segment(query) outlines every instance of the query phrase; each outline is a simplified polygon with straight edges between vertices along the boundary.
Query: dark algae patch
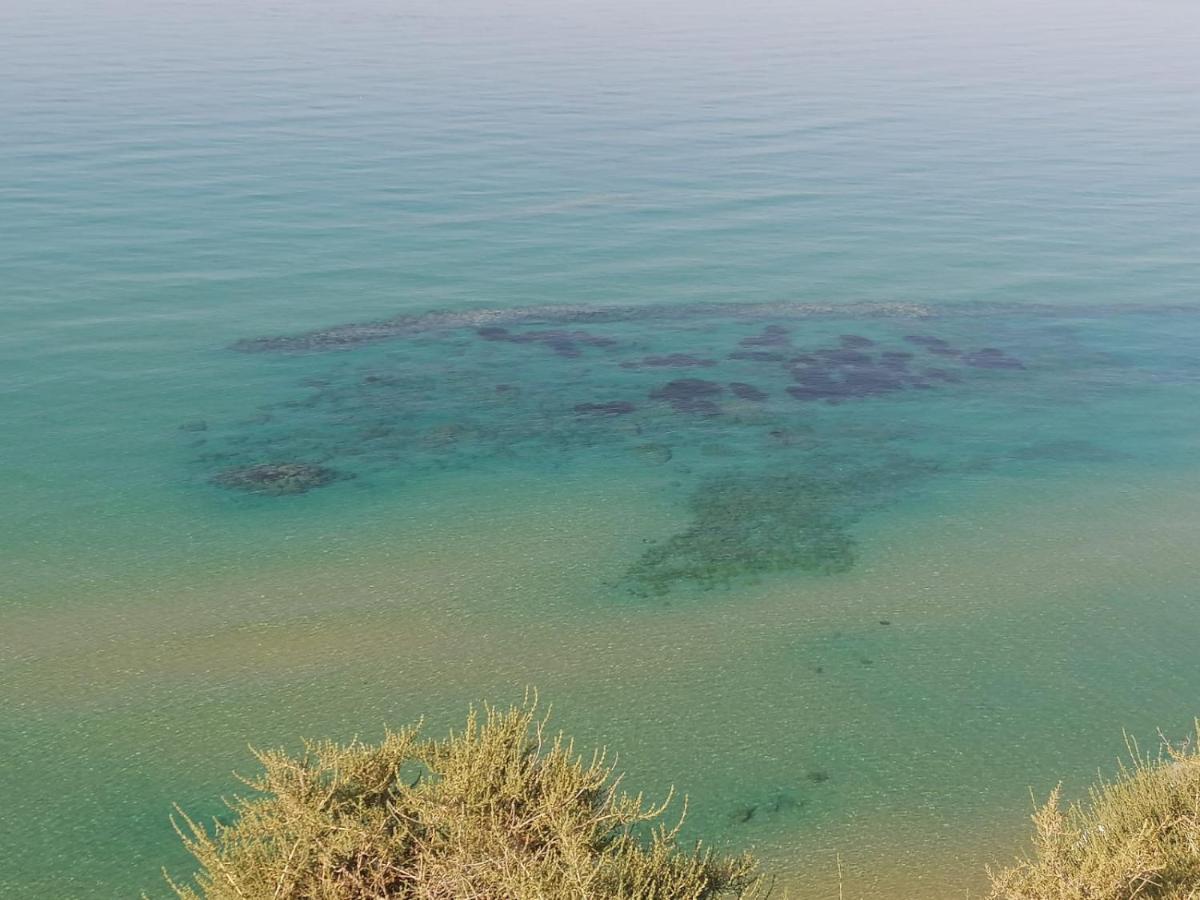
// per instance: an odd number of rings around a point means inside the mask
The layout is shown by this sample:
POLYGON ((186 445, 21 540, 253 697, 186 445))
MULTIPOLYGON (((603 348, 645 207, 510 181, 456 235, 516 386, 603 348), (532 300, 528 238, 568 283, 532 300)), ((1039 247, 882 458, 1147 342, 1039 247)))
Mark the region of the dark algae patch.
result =
POLYGON ((318 465, 291 462, 239 466, 226 469, 213 476, 212 482, 218 486, 246 492, 273 496, 296 495, 331 483, 344 476, 332 469, 318 465))

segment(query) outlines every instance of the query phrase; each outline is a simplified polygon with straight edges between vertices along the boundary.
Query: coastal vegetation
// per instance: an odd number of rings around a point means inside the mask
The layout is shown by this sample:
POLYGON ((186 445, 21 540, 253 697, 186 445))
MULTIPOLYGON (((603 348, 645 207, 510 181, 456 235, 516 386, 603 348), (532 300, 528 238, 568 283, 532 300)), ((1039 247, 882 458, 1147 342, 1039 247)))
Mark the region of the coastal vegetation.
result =
MULTIPOLYGON (((470 711, 464 729, 440 740, 421 737, 419 725, 389 732, 379 744, 307 742, 298 757, 279 750, 257 753, 263 774, 244 781, 255 793, 231 801, 232 820, 214 822, 211 832, 181 811, 175 828, 200 867, 189 884, 167 880, 181 900, 417 898, 421 900, 559 898, 580 900, 708 900, 722 897, 765 898, 769 892, 752 856, 721 854, 703 847, 679 847, 678 828, 663 823, 671 798, 656 804, 622 790, 622 779, 601 751, 582 756, 562 733, 551 734, 532 701, 519 706, 470 711)), ((1131 759, 1112 780, 1100 779, 1082 800, 1064 805, 1059 787, 1035 813, 1031 852, 1007 868, 990 871, 990 900, 1195 900, 1200 897, 1200 748, 1194 740, 1144 756, 1130 740, 1131 759)))
POLYGON ((1177 748, 1166 743, 1156 757, 1143 756, 1131 741, 1131 764, 1122 766, 1114 780, 1100 780, 1083 800, 1063 807, 1061 789, 1056 789, 1034 816, 1033 854, 1004 870, 992 872, 992 900, 1195 900, 1200 897, 1200 750, 1193 741, 1177 748))
POLYGON ((263 774, 245 781, 255 795, 231 801, 232 823, 215 822, 210 831, 181 812, 175 827, 200 866, 192 884, 169 883, 179 898, 214 900, 417 898, 421 900, 539 898, 638 900, 695 900, 763 895, 762 882, 749 855, 727 856, 700 847, 682 848, 675 843, 678 830, 663 823, 671 797, 656 805, 627 792, 602 751, 583 757, 562 734, 551 734, 531 703, 505 710, 487 707, 482 714, 472 710, 462 731, 441 740, 421 738, 418 726, 389 732, 379 744, 308 742, 298 757, 279 751, 257 753, 263 774))

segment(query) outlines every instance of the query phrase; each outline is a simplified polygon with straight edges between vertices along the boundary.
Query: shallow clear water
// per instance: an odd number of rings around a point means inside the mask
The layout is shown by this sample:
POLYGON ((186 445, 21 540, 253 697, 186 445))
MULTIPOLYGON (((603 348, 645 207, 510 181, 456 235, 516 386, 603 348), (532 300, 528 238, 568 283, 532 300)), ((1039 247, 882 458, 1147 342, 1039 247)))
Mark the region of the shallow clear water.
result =
POLYGON ((689 793, 688 836, 757 850, 801 897, 832 897, 840 854, 849 897, 961 896, 1019 846, 1030 798, 1063 778, 1076 789, 1123 751, 1122 734, 1181 733, 1195 713, 1200 400, 1198 11, 1184 3, 818 5, 799 11, 772 7, 375 4, 244 7, 223 3, 11 6, 0 39, 0 451, 5 473, 0 519, 0 746, 7 808, 0 821, 0 894, 99 898, 158 890, 159 866, 188 870, 167 820, 171 802, 213 813, 252 745, 364 733, 425 715, 435 731, 456 721, 472 699, 516 700, 532 684, 582 742, 612 745, 638 787, 689 793))

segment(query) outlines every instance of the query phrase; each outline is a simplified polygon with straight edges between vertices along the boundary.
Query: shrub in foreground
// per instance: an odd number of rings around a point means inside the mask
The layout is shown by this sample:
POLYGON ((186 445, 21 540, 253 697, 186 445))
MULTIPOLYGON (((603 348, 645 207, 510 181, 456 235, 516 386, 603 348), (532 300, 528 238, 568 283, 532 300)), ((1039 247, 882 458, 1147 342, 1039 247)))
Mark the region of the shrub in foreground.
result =
POLYGON ((722 856, 701 848, 681 849, 675 841, 678 829, 661 824, 667 803, 655 806, 620 790, 620 780, 601 752, 584 759, 562 735, 550 736, 531 705, 503 711, 488 707, 482 719, 473 709, 463 731, 442 740, 422 739, 416 727, 388 733, 380 744, 307 743, 299 758, 277 751, 256 754, 264 773, 246 782, 257 794, 231 801, 232 824, 215 823, 211 833, 182 813, 177 830, 200 866, 192 885, 170 884, 184 900, 361 900, 365 898, 520 900, 527 898, 687 900, 759 894, 761 884, 750 856, 722 856))
POLYGON ((1167 746, 1156 758, 1145 758, 1132 746, 1133 763, 1122 767, 1115 781, 1101 782, 1091 790, 1088 800, 1063 809, 1058 788, 1035 814, 1034 854, 1005 870, 991 873, 993 900, 1195 900, 1200 900, 1200 747, 1178 749, 1167 746))

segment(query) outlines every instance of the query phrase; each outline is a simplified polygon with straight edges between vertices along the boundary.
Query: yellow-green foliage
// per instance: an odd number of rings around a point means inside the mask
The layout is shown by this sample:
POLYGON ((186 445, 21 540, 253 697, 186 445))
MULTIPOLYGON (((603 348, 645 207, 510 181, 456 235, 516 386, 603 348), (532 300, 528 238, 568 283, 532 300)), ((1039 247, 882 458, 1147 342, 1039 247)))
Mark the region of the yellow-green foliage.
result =
POLYGON ((1035 815, 1034 855, 1004 871, 991 873, 995 900, 1200 900, 1200 748, 1183 749, 1167 748, 1153 760, 1143 757, 1132 747, 1133 765, 1122 767, 1115 781, 1101 783, 1091 790, 1088 801, 1062 809, 1059 789, 1035 815))
POLYGON ((482 720, 473 709, 462 732, 440 741, 420 738, 416 727, 388 733, 380 745, 309 743, 299 758, 277 751, 257 754, 264 774, 247 782, 258 794, 231 802, 234 824, 215 823, 212 834, 183 814, 180 835, 200 866, 194 886, 170 885, 185 900, 358 900, 384 898, 507 900, 577 898, 637 898, 641 900, 700 900, 724 895, 747 897, 760 889, 749 856, 724 857, 698 847, 687 853, 675 844, 676 831, 660 824, 666 805, 652 806, 619 790, 619 781, 601 753, 584 760, 561 735, 550 737, 530 705, 503 711, 488 707, 482 720))

